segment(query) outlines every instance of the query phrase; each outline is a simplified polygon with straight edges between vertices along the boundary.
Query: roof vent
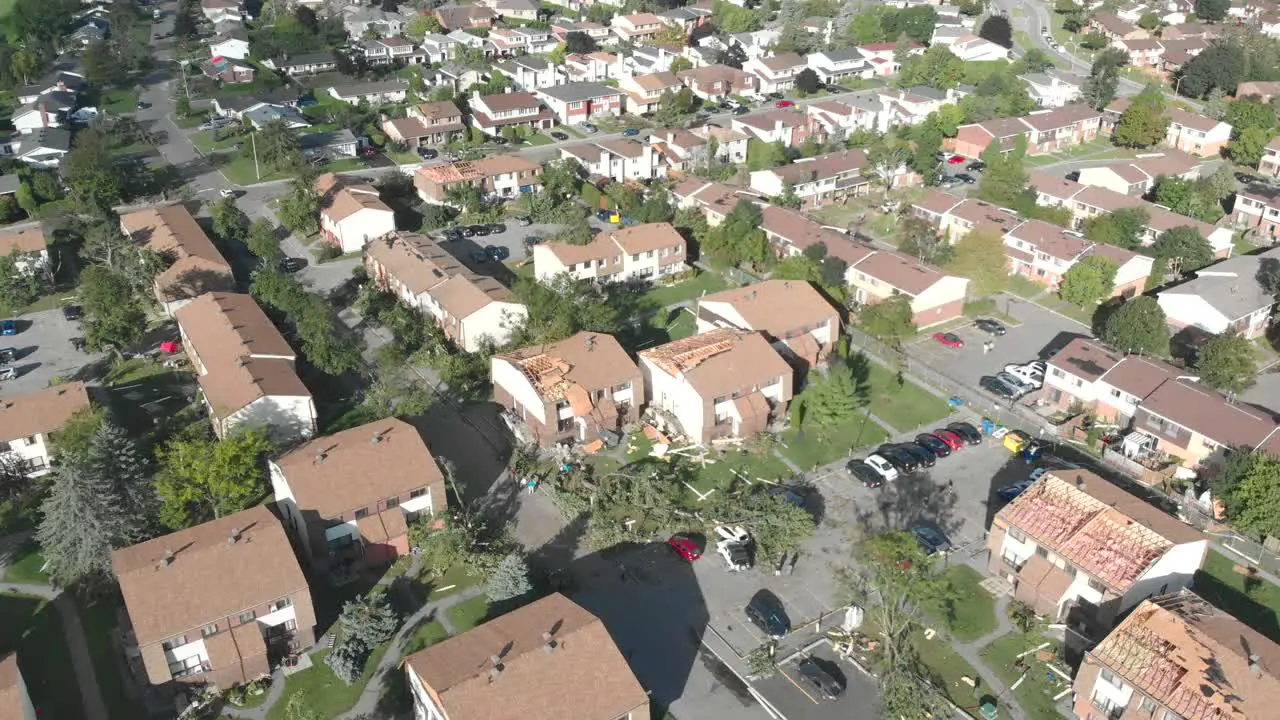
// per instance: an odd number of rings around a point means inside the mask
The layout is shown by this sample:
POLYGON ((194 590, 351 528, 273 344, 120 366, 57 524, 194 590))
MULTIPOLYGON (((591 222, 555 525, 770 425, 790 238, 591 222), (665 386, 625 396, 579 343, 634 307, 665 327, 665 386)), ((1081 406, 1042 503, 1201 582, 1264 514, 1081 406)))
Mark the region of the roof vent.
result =
POLYGON ((589 352, 593 351, 594 347, 595 347, 596 339, 594 335, 586 335, 585 340, 586 350, 589 352))
POLYGON ((164 568, 172 564, 174 557, 174 553, 170 548, 166 548, 164 556, 162 557, 161 564, 164 568))
POLYGON ((1259 658, 1257 654, 1249 654, 1249 667, 1251 671, 1256 677, 1261 678, 1263 673, 1259 658))
POLYGON ((371 438, 371 444, 376 445, 380 444, 384 438, 390 431, 389 429, 385 430, 382 430, 374 434, 371 438))
POLYGON ((327 451, 320 451, 315 457, 315 463, 320 464, 324 462, 327 457, 327 451))
POLYGON ((548 654, 552 653, 558 646, 558 643, 550 632, 542 632, 542 638, 544 643, 543 647, 545 652, 548 654))
POLYGON ((228 537, 228 543, 233 545, 237 543, 241 537, 241 530, 238 526, 232 528, 230 533, 228 537))
POLYGON ((491 655, 489 659, 491 666, 488 672, 491 681, 497 678, 505 668, 499 655, 491 655))
POLYGON ((1076 479, 1076 487, 1078 490, 1085 491, 1086 485, 1083 475, 1077 474, 1076 479))

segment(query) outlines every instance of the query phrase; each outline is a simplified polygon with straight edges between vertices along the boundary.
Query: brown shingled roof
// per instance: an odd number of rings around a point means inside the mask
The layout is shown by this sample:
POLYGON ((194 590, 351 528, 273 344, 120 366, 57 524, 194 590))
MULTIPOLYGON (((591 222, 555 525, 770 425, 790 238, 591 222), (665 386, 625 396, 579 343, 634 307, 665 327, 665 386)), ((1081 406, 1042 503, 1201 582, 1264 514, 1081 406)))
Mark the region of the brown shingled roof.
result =
POLYGON ((1062 370, 1087 382, 1096 381, 1116 365, 1122 356, 1100 344, 1100 342, 1091 338, 1075 338, 1048 360, 1048 365, 1062 370))
POLYGON ((723 303, 731 306, 747 324, 743 329, 762 331, 775 338, 782 338, 797 328, 825 324, 838 319, 838 311, 808 282, 774 279, 738 288, 705 295, 698 300, 699 306, 711 303, 723 303))
POLYGON ((16 653, 10 652, 0 658, 0 718, 7 720, 23 720, 25 711, 22 694, 19 684, 21 677, 16 653))
POLYGON ((607 333, 581 332, 556 343, 528 347, 494 356, 494 360, 510 363, 523 373, 544 400, 555 402, 564 399, 570 387, 577 386, 589 392, 609 388, 630 380, 640 374, 638 368, 615 338, 607 333))
POLYGON ((589 720, 647 715, 648 698, 602 621, 558 592, 413 654, 404 661, 408 671, 413 672, 437 699, 450 720, 589 720), (498 668, 494 668, 492 658, 498 659, 498 668))
POLYGON ((172 264, 154 280, 162 297, 167 301, 196 297, 206 292, 231 290, 235 285, 229 264, 183 204, 175 204, 157 208, 150 208, 121 215, 120 219, 122 228, 128 236, 148 249, 165 257, 172 264))
POLYGON ((931 288, 947 276, 942 271, 902 252, 879 250, 853 265, 856 270, 871 276, 908 295, 917 296, 931 288))
POLYGON ((363 210, 371 210, 392 213, 391 208, 381 201, 377 189, 367 184, 349 184, 334 173, 326 173, 317 179, 315 187, 320 199, 320 213, 327 215, 331 221, 337 223, 363 210))
POLYGON ((412 425, 395 418, 386 418, 330 435, 313 438, 275 460, 282 472, 297 505, 304 512, 315 511, 322 519, 336 518, 354 509, 374 506, 381 500, 406 494, 421 487, 430 486, 433 498, 443 498, 445 492, 443 475, 422 437, 412 425))
POLYGON ((641 352, 640 357, 652 363, 659 370, 674 378, 681 378, 703 398, 708 400, 723 396, 739 388, 759 382, 763 383, 793 372, 791 368, 771 346, 761 333, 727 328, 715 330, 675 341, 641 352))
POLYGON ((308 585, 281 522, 263 505, 112 552, 112 563, 139 646, 151 645, 202 627, 209 623, 307 590, 308 585), (239 540, 230 542, 234 531, 239 530, 239 540), (165 565, 166 552, 172 559, 165 565))
POLYGON ((492 112, 497 113, 540 106, 540 102, 533 94, 526 92, 513 92, 479 96, 478 100, 492 112))
POLYGON ((22 253, 40 252, 47 249, 46 239, 42 227, 38 226, 0 232, 0 255, 7 256, 15 251, 22 253))
POLYGON ((36 435, 54 433, 65 425, 77 412, 91 407, 86 385, 78 380, 24 394, 13 396, 0 400, 0 443, 36 435))

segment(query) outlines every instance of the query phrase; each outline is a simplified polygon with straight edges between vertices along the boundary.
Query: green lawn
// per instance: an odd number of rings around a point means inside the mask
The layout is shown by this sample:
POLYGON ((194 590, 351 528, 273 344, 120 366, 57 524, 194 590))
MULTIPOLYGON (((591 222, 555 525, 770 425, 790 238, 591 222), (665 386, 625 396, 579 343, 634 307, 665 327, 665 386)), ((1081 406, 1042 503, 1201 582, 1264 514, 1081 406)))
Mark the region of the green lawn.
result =
POLYGON ((232 182, 238 185, 249 185, 272 180, 287 179, 293 176, 289 173, 276 171, 269 167, 260 167, 262 174, 260 179, 255 168, 255 164, 251 155, 243 153, 227 153, 225 157, 228 158, 227 164, 218 166, 223 174, 232 182))
MULTIPOLYGON (((980 678, 979 671, 954 651, 951 645, 937 636, 929 641, 920 631, 915 638, 916 645, 923 665, 932 673, 934 685, 952 702, 966 711, 973 717, 978 717, 977 711, 983 695, 987 694, 984 682, 976 689, 961 678, 980 678)), ((999 713, 998 717, 1006 720, 1010 717, 1007 711, 997 703, 999 713)))
POLYGON ((856 449, 879 445, 887 440, 888 433, 872 420, 860 413, 856 418, 827 433, 820 433, 814 430, 807 430, 801 433, 794 427, 786 429, 781 435, 781 440, 785 447, 779 447, 780 452, 802 469, 810 469, 846 458, 856 449))
POLYGON ((979 586, 983 579, 982 574, 967 565, 949 566, 941 575, 951 586, 955 599, 946 605, 936 604, 925 609, 929 615, 939 622, 943 623, 951 635, 963 642, 970 642, 997 630, 997 622, 994 598, 979 586))
POLYGON ((718 292, 727 288, 728 284, 723 276, 715 272, 702 272, 693 278, 671 285, 659 285, 644 294, 645 304, 656 309, 682 302, 686 302, 694 300, 706 293, 718 292))
POLYGON ((162 363, 139 357, 116 362, 103 378, 102 383, 109 386, 121 386, 172 373, 171 369, 165 367, 162 363))
POLYGON ((279 701, 266 713, 267 720, 286 720, 287 699, 300 690, 305 694, 307 705, 317 713, 316 720, 330 720, 344 713, 354 705, 368 683, 387 649, 385 644, 375 649, 366 662, 363 674, 358 681, 349 685, 338 678, 324 662, 327 651, 315 652, 312 656, 314 666, 286 678, 283 693, 279 701))
POLYGON ((138 88, 121 88, 104 91, 99 103, 99 111, 113 113, 119 115, 136 113, 136 103, 140 93, 138 88))
POLYGON ((193 108, 190 115, 186 117, 180 117, 175 114, 173 121, 180 128, 185 129, 189 129, 197 127, 208 120, 209 111, 207 110, 193 108))
POLYGON ((1193 590, 1214 605, 1227 612, 1274 641, 1280 642, 1280 587, 1262 578, 1248 578, 1234 570, 1238 562, 1235 557, 1211 550, 1202 569, 1196 572, 1193 582, 1193 590))
POLYGON ((83 628, 99 686, 111 720, 131 720, 142 716, 143 711, 139 704, 126 695, 116 650, 110 635, 117 628, 117 612, 122 607, 117 597, 89 602, 81 600, 78 605, 83 628))
POLYGON ((71 655, 65 640, 61 620, 52 604, 40 598, 14 594, 0 595, 0 656, 16 650, 27 689, 35 706, 43 711, 45 718, 73 718, 84 717, 77 683, 67 681, 71 668, 71 655))
POLYGON ((419 625, 408 638, 404 650, 405 656, 415 653, 447 638, 449 634, 438 620, 433 620, 419 625))
POLYGON ((448 609, 446 615, 457 633, 462 633, 475 627, 485 620, 489 611, 488 600, 483 594, 458 603, 448 609))
POLYGON ((44 563, 44 559, 35 540, 28 540, 15 550, 14 554, 5 570, 3 579, 7 582, 25 584, 48 585, 50 580, 47 575, 40 571, 44 563))
POLYGON ((539 146, 552 144, 557 141, 547 135, 536 133, 526 137, 525 140, 529 146, 539 146))
POLYGON ((786 480, 793 474, 790 468, 774 455, 755 455, 734 451, 730 451, 717 458, 715 463, 703 465, 699 471, 699 481, 694 485, 701 494, 711 490, 727 490, 738 480, 744 477, 753 482, 760 480, 777 482, 786 480))
POLYGON ((868 381, 871 387, 870 408, 871 412, 900 431, 909 431, 923 426, 935 424, 950 415, 951 410, 941 398, 906 378, 900 387, 895 373, 872 361, 868 381))
POLYGON ((467 573, 461 565, 450 569, 431 583, 434 589, 429 595, 429 600, 435 602, 481 583, 481 578, 467 573))
MULTIPOLYGON (((1053 697, 1071 686, 1068 681, 1055 674, 1056 682, 1051 682, 1046 677, 1050 672, 1043 662, 1038 661, 1033 653, 1024 657, 1029 668, 1024 679, 1014 692, 1019 704, 1031 720, 1061 720, 1062 715, 1058 712, 1053 697)), ((1042 635, 1025 635, 1015 632, 1005 635, 983 648, 980 652, 986 663, 1007 685, 1011 686, 1022 675, 1022 671, 1014 667, 1018 655, 1048 641, 1042 635)), ((1068 669, 1055 659, 1054 664, 1064 670, 1068 669)), ((1045 650, 1053 650, 1056 644, 1052 644, 1045 650)))

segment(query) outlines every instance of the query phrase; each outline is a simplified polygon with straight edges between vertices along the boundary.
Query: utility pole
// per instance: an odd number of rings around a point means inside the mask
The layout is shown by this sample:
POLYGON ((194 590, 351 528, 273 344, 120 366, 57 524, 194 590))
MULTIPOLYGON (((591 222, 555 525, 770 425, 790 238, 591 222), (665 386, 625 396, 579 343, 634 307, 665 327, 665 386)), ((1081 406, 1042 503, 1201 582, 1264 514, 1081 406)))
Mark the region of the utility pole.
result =
POLYGON ((256 132, 251 132, 251 142, 254 159, 255 169, 255 173, 258 181, 261 181, 260 165, 259 167, 258 155, 256 149, 256 132))

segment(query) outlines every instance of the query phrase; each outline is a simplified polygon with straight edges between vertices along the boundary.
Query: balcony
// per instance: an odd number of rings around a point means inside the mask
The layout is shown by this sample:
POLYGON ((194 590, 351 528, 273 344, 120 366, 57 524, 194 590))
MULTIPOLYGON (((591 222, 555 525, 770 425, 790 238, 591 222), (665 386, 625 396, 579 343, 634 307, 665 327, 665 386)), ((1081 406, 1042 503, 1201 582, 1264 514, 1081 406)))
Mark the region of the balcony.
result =
POLYGON ((1108 701, 1101 702, 1095 697, 1091 703, 1093 708, 1102 714, 1091 713, 1091 717, 1098 718, 1098 720, 1120 720, 1124 713, 1125 707, 1112 704, 1108 701))
POLYGON ((176 680, 186 677, 203 674, 211 671, 213 666, 208 662, 201 662, 200 664, 183 668, 176 671, 172 671, 171 677, 176 680))

